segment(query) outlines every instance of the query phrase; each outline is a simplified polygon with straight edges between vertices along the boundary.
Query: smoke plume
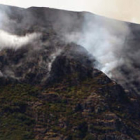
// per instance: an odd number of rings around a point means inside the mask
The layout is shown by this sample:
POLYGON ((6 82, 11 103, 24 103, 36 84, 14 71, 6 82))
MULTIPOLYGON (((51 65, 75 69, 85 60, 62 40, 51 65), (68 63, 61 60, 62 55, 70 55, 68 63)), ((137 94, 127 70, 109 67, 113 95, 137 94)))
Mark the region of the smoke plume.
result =
POLYGON ((2 6, 1 4, 0 11, 0 50, 1 50, 5 48, 10 48, 17 49, 23 46, 33 42, 38 39, 42 35, 39 33, 32 33, 28 34, 30 33, 21 36, 20 34, 20 36, 16 34, 15 35, 16 29, 15 27, 20 25, 22 27, 20 28, 25 28, 25 23, 28 19, 27 17, 27 20, 23 20, 25 21, 20 24, 16 22, 18 22, 18 21, 14 19, 11 19, 8 14, 9 12, 10 14, 11 10, 8 6, 2 6))
POLYGON ((140 64, 139 60, 140 58, 139 53, 140 55, 139 42, 139 35, 140 27, 136 25, 130 26, 130 23, 113 20, 106 18, 98 16, 94 16, 87 13, 84 18, 83 27, 81 32, 73 32, 69 34, 64 34, 65 41, 70 42, 74 42, 81 45, 86 48, 89 52, 89 53, 93 55, 98 62, 95 67, 100 70, 123 86, 124 88, 128 89, 134 93, 139 93, 140 95, 140 87, 139 89, 140 83, 140 70, 139 68, 140 64))
POLYGON ((95 17, 94 20, 90 20, 92 19, 89 14, 85 16, 85 21, 83 25, 83 30, 80 34, 80 32, 74 32, 70 34, 65 35, 67 41, 70 42, 76 42, 76 43, 81 45, 87 49, 96 59, 96 60, 100 63, 96 65, 96 67, 111 77, 113 69, 117 68, 119 66, 124 64, 123 55, 123 49, 126 37, 130 34, 130 31, 128 25, 123 22, 106 19, 102 17, 95 17))
POLYGON ((34 41, 38 38, 39 38, 40 34, 38 32, 38 34, 36 33, 28 34, 24 36, 20 36, 14 35, 2 30, 0 30, 0 50, 6 48, 10 48, 17 49, 23 46, 33 42, 34 41))

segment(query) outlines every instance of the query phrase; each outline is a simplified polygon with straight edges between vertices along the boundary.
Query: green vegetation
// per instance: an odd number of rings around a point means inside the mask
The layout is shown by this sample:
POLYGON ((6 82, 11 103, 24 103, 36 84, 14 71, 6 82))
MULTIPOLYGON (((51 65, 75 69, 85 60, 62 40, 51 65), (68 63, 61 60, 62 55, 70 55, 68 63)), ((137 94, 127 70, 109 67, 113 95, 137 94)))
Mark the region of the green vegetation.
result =
POLYGON ((103 78, 102 75, 98 75, 92 79, 90 78, 80 82, 78 85, 74 85, 64 84, 63 81, 47 88, 42 88, 38 86, 33 86, 26 84, 19 84, 3 86, 0 87, 0 140, 24 140, 28 139, 30 140, 34 140, 36 136, 43 138, 46 135, 45 139, 49 139, 49 137, 62 136, 66 137, 70 140, 95 140, 95 134, 102 135, 108 133, 113 133, 117 135, 121 130, 126 128, 136 135, 136 140, 139 136, 140 128, 130 121, 130 115, 125 109, 124 105, 116 100, 111 98, 116 95, 110 95, 111 93, 109 89, 116 85, 109 82, 105 84, 98 82, 103 78), (120 122, 117 117, 121 118, 120 122), (105 107, 109 105, 111 107, 105 107))
POLYGON ((36 98, 36 97, 38 93, 38 89, 34 87, 32 87, 28 85, 22 85, 18 84, 20 85, 9 85, 4 87, 0 87, 0 128, 0 139, 3 140, 21 140, 30 139, 30 140, 34 139, 33 128, 35 124, 35 120, 34 119, 30 114, 31 113, 28 106, 30 102, 34 102, 39 99, 36 98))

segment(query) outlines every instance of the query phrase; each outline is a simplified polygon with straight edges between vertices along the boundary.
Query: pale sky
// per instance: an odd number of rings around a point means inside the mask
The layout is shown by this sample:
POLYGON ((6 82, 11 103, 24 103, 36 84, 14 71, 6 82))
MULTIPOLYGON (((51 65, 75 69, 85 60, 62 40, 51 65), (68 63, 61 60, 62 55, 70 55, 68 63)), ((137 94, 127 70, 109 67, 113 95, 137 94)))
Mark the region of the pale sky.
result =
POLYGON ((140 0, 31 0, 0 0, 0 4, 5 4, 10 5, 27 8, 28 7, 34 6, 43 7, 49 7, 53 8, 69 10, 76 11, 88 11, 96 14, 101 15, 108 17, 117 19, 127 21, 138 23, 140 24, 140 0))

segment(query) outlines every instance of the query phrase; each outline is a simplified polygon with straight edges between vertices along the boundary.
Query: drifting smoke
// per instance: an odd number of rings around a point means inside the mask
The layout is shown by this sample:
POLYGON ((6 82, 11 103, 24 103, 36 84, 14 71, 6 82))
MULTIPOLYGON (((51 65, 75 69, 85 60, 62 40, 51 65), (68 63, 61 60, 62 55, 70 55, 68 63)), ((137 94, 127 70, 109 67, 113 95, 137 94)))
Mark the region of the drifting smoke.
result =
POLYGON ((126 38, 130 33, 130 31, 128 25, 123 22, 107 19, 106 19, 102 17, 95 17, 94 20, 90 20, 92 19, 89 14, 85 16, 85 21, 83 25, 83 32, 74 32, 70 34, 65 35, 66 40, 69 42, 76 42, 76 43, 81 45, 86 48, 89 52, 91 54, 92 54, 99 63, 95 66, 109 76, 112 77, 112 71, 119 66, 124 64, 123 55, 123 49, 126 38))
MULTIPOLYGON (((7 6, 2 6, 1 4, 0 9, 0 50, 5 49, 3 48, 8 48, 17 49, 23 46, 33 42, 38 39, 42 35, 39 33, 33 33, 27 34, 23 36, 19 36, 13 33, 17 32, 15 30, 15 26, 18 25, 16 20, 14 20, 10 18, 9 17, 7 13, 10 13, 11 11, 9 7, 7 6)), ((25 28, 24 22, 26 22, 26 19, 20 26, 23 28, 25 28)))
POLYGON ((115 20, 108 19, 103 17, 95 16, 89 15, 91 14, 86 14, 84 19, 83 27, 81 32, 73 32, 69 34, 64 34, 64 37, 67 42, 74 42, 84 47, 88 50, 90 54, 92 54, 99 63, 94 64, 95 67, 103 72, 118 83, 122 85, 125 89, 132 91, 132 93, 136 93, 140 94, 140 72, 139 68, 140 64, 139 60, 140 58, 139 37, 140 27, 136 25, 130 26, 130 24, 128 23, 115 20))
POLYGON ((52 64, 56 58, 56 57, 60 55, 62 51, 62 49, 58 49, 56 52, 52 53, 50 57, 51 59, 51 60, 48 64, 48 70, 50 73, 52 66, 52 64))
POLYGON ((24 36, 20 36, 14 35, 2 30, 0 30, 0 50, 7 48, 10 48, 17 49, 23 46, 33 42, 34 41, 38 38, 40 37, 40 36, 39 32, 38 34, 36 33, 28 34, 24 36))

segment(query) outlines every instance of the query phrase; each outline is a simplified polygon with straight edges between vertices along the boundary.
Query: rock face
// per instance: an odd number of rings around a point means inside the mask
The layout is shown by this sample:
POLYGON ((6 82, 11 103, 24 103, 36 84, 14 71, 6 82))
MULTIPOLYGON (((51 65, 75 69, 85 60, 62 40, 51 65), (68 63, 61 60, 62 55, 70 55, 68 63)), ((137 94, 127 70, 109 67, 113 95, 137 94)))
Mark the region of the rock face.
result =
MULTIPOLYGON (((14 7, 0 6, 0 11, 6 11, 9 21, 14 28, 1 29, 16 35, 22 36, 28 33, 38 32, 42 35, 34 41, 27 44, 17 49, 6 47, 0 51, 0 129, 0 140, 26 140, 24 139, 37 140, 140 140, 140 109, 140 99, 138 94, 126 91, 119 85, 110 79, 103 73, 95 68, 96 64, 100 63, 81 46, 74 43, 67 43, 62 39, 61 32, 70 32, 81 29, 85 13, 78 13, 45 8, 36 8, 22 9, 14 7), (58 19, 59 15, 67 16, 67 20, 58 19), (56 29, 60 31, 60 34, 56 33, 56 29), (70 24, 69 28, 66 28, 67 24, 70 24)), ((133 29, 137 25, 133 25, 132 30, 133 29)))

